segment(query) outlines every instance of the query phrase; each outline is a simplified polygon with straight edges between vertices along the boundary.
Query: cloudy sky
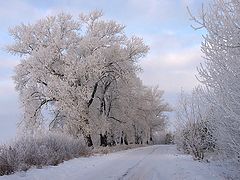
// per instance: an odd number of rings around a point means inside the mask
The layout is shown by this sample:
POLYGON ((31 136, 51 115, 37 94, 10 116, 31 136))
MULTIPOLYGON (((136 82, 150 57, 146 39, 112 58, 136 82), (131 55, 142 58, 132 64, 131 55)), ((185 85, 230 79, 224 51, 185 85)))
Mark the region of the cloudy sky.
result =
POLYGON ((127 26, 125 32, 130 36, 136 35, 144 38, 145 43, 149 45, 151 49, 147 57, 140 61, 143 71, 140 75, 145 84, 151 86, 158 86, 165 91, 165 99, 172 105, 173 105, 180 90, 190 91, 198 82, 195 78, 196 73, 196 66, 202 61, 200 47, 202 31, 195 31, 190 27, 191 23, 186 8, 188 6, 192 9, 193 13, 197 13, 201 7, 202 2, 206 2, 207 0, 23 0, 8 0, 6 1, 1 1, 0 12, 0 141, 4 142, 14 137, 16 132, 17 123, 21 118, 21 110, 18 101, 18 96, 14 89, 14 84, 11 77, 14 73, 14 66, 19 63, 18 57, 7 54, 4 49, 6 45, 13 42, 8 32, 9 27, 12 27, 21 23, 31 23, 40 18, 50 15, 56 14, 63 11, 76 15, 82 12, 87 12, 97 9, 102 10, 106 19, 113 19, 127 26))

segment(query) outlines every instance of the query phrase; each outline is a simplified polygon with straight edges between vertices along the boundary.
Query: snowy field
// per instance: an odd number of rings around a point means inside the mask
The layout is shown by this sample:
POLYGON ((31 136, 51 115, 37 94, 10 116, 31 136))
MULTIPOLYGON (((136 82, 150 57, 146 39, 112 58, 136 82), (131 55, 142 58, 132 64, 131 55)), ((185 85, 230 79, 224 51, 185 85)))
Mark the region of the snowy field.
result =
POLYGON ((197 161, 193 161, 191 156, 187 155, 184 155, 177 151, 175 145, 154 145, 156 146, 151 146, 134 149, 113 153, 106 155, 96 155, 91 157, 74 159, 63 163, 56 167, 48 167, 41 169, 32 169, 27 172, 21 172, 13 175, 0 177, 0 180, 125 180, 123 179, 130 180, 225 180, 221 175, 214 170, 215 168, 209 163, 201 163, 197 161))

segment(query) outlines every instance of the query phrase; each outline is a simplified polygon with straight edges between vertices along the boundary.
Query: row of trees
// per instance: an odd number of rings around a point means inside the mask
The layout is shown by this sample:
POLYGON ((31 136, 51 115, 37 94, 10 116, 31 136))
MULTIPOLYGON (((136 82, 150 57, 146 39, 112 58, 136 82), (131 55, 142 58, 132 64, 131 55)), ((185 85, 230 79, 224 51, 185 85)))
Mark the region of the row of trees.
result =
POLYGON ((105 146, 120 143, 150 143, 154 131, 164 128, 166 123, 166 117, 163 112, 170 110, 168 104, 164 103, 162 98, 163 92, 157 88, 149 88, 143 85, 141 80, 136 76, 140 69, 136 61, 145 56, 149 48, 146 46, 141 38, 135 37, 128 38, 124 32, 124 26, 113 21, 109 21, 102 19, 102 12, 95 11, 86 15, 80 15, 76 20, 70 15, 62 13, 56 16, 50 16, 40 20, 33 24, 22 24, 11 29, 10 32, 14 39, 14 43, 8 46, 8 51, 15 55, 19 55, 22 59, 20 64, 16 67, 14 79, 16 84, 16 88, 19 92, 24 114, 22 126, 29 130, 34 131, 40 128, 47 127, 51 130, 63 131, 76 137, 83 137, 88 146, 99 145, 105 146))
MULTIPOLYGON (((201 103, 200 109, 205 109, 201 112, 196 112, 200 115, 189 120, 192 124, 196 124, 195 122, 200 120, 201 124, 207 124, 207 129, 210 129, 210 133, 214 140, 216 145, 215 150, 236 162, 239 166, 240 158, 240 80, 240 74, 239 76, 240 68, 240 40, 239 36, 240 30, 240 2, 237 0, 215 0, 209 7, 205 13, 204 10, 200 19, 192 18, 198 23, 199 27, 204 27, 208 33, 204 36, 204 40, 202 44, 202 51, 205 56, 205 62, 198 69, 199 74, 198 78, 202 84, 200 88, 192 94, 192 100, 200 97, 201 103)), ((195 114, 195 106, 190 108, 195 114)), ((186 108, 185 110, 179 112, 186 112, 186 108)), ((189 129, 193 130, 196 128, 191 128, 189 129)), ((199 139, 203 140, 205 139, 201 138, 199 139)), ((195 99, 194 104, 196 103, 195 99)))

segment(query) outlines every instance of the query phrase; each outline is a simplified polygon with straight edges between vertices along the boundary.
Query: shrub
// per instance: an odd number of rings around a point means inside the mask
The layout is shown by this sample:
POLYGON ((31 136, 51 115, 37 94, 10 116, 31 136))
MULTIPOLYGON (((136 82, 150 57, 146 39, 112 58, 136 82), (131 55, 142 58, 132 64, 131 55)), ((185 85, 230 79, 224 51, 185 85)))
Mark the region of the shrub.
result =
POLYGON ((204 157, 205 153, 209 152, 213 152, 215 148, 215 140, 212 134, 212 130, 210 126, 209 126, 207 122, 201 121, 203 122, 187 122, 184 128, 182 129, 178 129, 178 132, 175 139, 177 145, 179 149, 183 150, 186 153, 193 154, 194 158, 199 160, 204 159, 204 157))
POLYGON ((172 133, 167 133, 165 137, 165 144, 173 144, 173 141, 174 137, 172 133))
POLYGON ((47 133, 39 133, 38 135, 24 136, 17 139, 10 145, 2 145, 0 148, 0 175, 5 175, 13 173, 17 171, 27 171, 30 167, 34 166, 40 168, 43 166, 52 165, 57 165, 62 162, 70 159, 88 155, 90 150, 83 144, 85 144, 82 139, 76 139, 72 137, 65 134, 49 132, 47 133))

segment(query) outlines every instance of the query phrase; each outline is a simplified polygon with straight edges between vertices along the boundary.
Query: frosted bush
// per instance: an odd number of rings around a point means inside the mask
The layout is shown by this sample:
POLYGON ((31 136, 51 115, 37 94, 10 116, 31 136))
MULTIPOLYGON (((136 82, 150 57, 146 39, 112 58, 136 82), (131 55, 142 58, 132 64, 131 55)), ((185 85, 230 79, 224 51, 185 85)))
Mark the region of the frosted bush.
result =
POLYGON ((53 133, 49 132, 47 133, 40 133, 36 135, 27 136, 23 136, 17 139, 10 145, 4 145, 0 147, 0 175, 10 174, 17 171, 24 171, 28 169, 33 166, 40 167, 48 165, 57 165, 65 160, 67 160, 78 157, 87 155, 89 154, 89 150, 85 145, 82 139, 76 139, 70 136, 64 134, 58 133, 53 133))

